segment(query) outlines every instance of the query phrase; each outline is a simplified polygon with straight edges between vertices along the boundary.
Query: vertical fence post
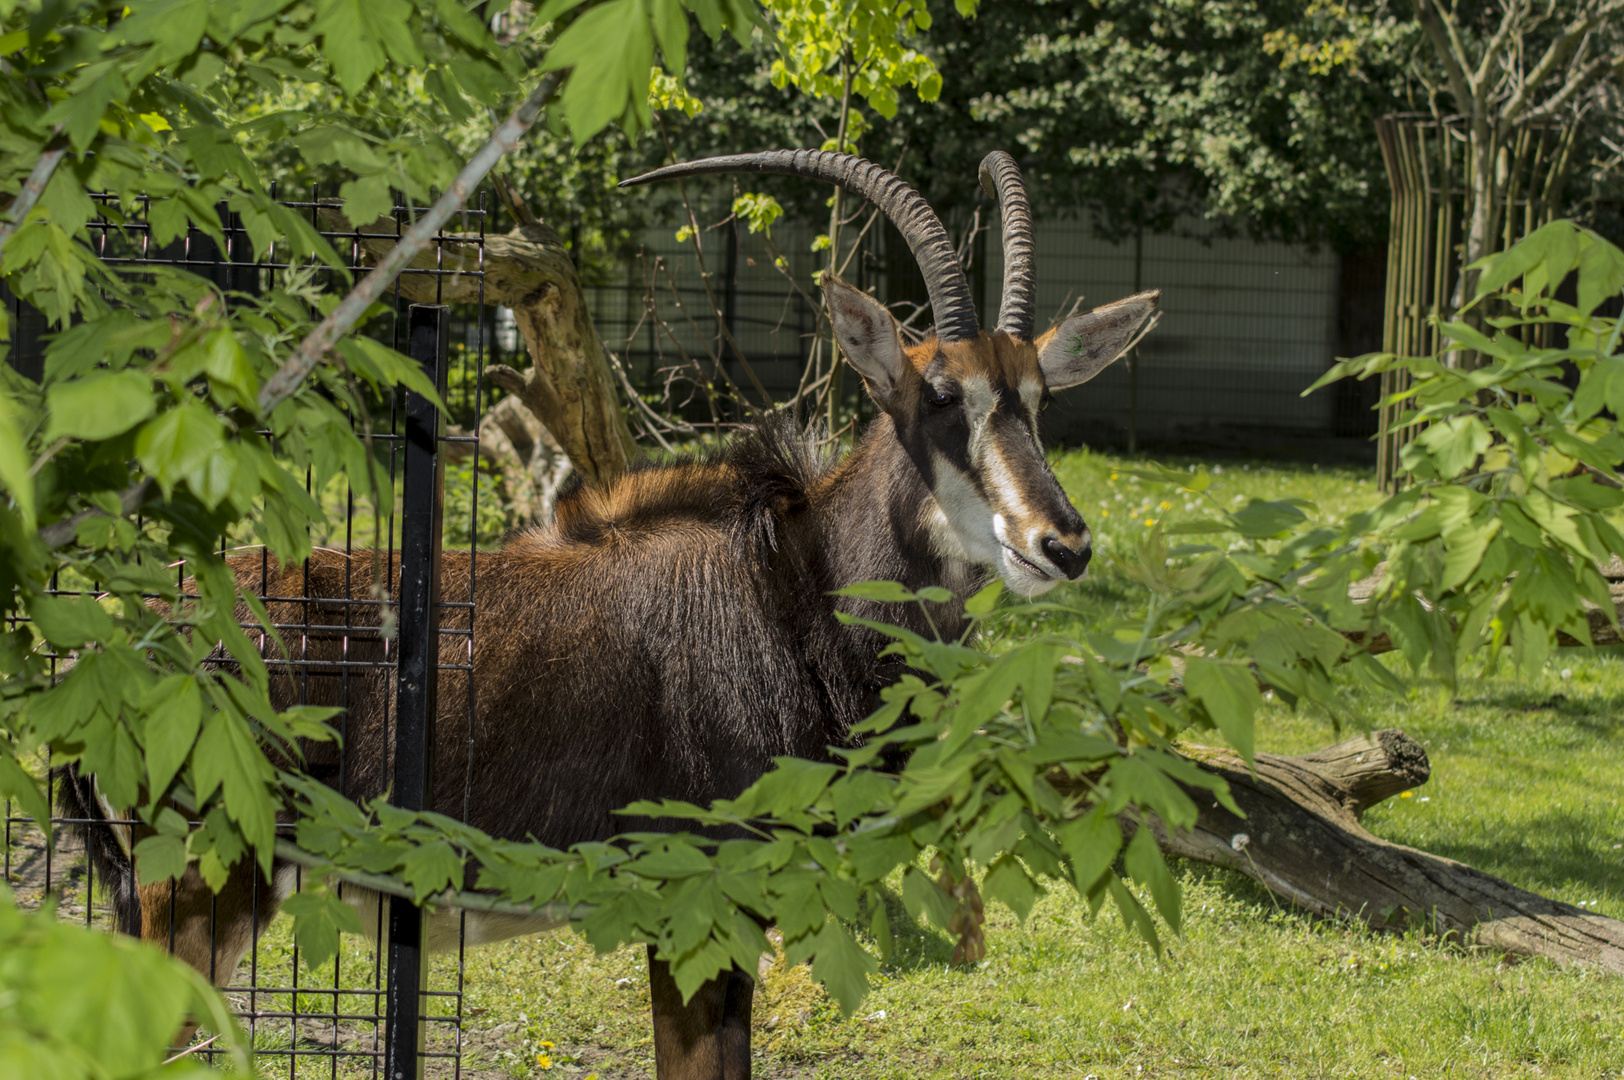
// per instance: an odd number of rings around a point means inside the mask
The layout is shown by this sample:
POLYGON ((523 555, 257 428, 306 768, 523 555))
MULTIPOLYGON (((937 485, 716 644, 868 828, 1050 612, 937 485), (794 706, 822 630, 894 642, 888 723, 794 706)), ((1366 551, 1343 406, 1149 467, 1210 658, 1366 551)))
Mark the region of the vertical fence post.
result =
MULTIPOLYGON (((405 396, 405 415, 395 740, 393 748, 392 804, 406 810, 428 807, 432 771, 431 750, 436 703, 443 460, 440 453, 441 415, 433 403, 409 390, 405 396)), ((424 1040, 422 993, 427 985, 422 910, 405 899, 390 899, 386 983, 385 1077, 389 1080, 413 1080, 422 1075, 424 1040)), ((412 305, 409 310, 408 351, 443 397, 446 380, 449 325, 448 308, 438 305, 412 305)))

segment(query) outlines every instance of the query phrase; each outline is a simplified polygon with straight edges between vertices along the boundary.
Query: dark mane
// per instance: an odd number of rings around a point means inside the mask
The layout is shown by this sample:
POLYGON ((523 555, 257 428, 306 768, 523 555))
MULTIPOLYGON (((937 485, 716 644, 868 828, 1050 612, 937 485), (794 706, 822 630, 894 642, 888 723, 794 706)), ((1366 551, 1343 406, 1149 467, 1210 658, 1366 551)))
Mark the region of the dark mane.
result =
POLYGON ((802 430, 791 416, 776 412, 719 446, 670 462, 642 462, 615 480, 606 491, 586 486, 576 477, 558 497, 554 522, 528 530, 539 537, 551 533, 569 543, 600 544, 617 534, 628 540, 690 525, 721 529, 746 546, 762 544, 775 551, 783 519, 806 509, 812 489, 834 469, 835 457, 819 448, 817 434, 802 430))

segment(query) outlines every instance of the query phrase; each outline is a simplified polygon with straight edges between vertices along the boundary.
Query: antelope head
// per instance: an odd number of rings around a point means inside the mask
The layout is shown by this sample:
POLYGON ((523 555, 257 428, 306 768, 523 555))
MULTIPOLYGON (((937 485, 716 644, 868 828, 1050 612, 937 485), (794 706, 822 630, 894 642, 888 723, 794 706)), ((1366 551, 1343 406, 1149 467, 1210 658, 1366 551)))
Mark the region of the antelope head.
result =
POLYGON ((934 498, 926 520, 939 555, 994 567, 1012 590, 1029 597, 1082 574, 1091 556, 1091 534, 1047 465, 1038 434, 1038 414, 1053 392, 1086 382, 1119 356, 1156 308, 1158 292, 1142 293, 1070 318, 1035 338, 1031 213, 1018 168, 1010 155, 995 151, 981 163, 981 183, 999 200, 1006 265, 999 319, 991 335, 979 327, 968 283, 946 231, 923 197, 885 169, 851 155, 802 150, 728 156, 675 165, 623 182, 623 186, 675 176, 734 171, 799 175, 837 184, 875 204, 897 226, 921 268, 936 321, 936 337, 906 348, 897 321, 880 302, 829 274, 822 285, 836 338, 877 404, 891 417, 898 440, 934 498))

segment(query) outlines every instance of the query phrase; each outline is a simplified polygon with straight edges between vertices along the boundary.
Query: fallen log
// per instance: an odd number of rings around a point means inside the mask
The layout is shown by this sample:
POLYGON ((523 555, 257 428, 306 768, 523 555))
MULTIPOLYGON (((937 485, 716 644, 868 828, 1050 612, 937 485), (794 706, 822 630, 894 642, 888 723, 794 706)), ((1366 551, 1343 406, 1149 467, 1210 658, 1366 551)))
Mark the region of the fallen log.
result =
POLYGON ((1424 784, 1431 769, 1421 744, 1398 730, 1385 730, 1297 757, 1257 753, 1255 773, 1232 751, 1201 747, 1182 748, 1200 767, 1225 779, 1244 818, 1234 816, 1203 790, 1187 789, 1200 808, 1194 829, 1171 831, 1152 816, 1144 821, 1165 853, 1224 866, 1258 880, 1274 895, 1316 915, 1355 918, 1376 929, 1400 930, 1417 925, 1462 944, 1624 974, 1624 923, 1537 895, 1465 864, 1379 839, 1359 823, 1363 812, 1380 801, 1424 784))
MULTIPOLYGON (((1624 561, 1616 555, 1598 568, 1608 583, 1614 610, 1610 612, 1588 600, 1583 601, 1590 641, 1584 642, 1563 631, 1557 632, 1557 644, 1564 647, 1603 646, 1624 642, 1620 627, 1624 627, 1624 561)), ((1385 632, 1370 636, 1362 631, 1346 631, 1343 636, 1355 644, 1364 646, 1365 651, 1375 654, 1393 651, 1396 646, 1385 632)), ((1376 572, 1349 588, 1349 597, 1360 604, 1372 597, 1381 577, 1382 564, 1377 566, 1376 572)))

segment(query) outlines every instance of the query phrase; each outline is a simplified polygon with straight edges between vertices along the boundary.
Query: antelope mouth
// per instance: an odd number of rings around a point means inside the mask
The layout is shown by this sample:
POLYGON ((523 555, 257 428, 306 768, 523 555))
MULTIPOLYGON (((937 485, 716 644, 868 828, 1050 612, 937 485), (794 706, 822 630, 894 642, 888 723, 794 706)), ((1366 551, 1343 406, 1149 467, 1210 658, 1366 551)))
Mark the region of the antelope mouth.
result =
POLYGON ((1045 580, 1055 579, 1057 575, 1045 569, 1023 556, 1008 544, 1002 544, 1003 548, 1013 563, 1019 567, 1045 580))

